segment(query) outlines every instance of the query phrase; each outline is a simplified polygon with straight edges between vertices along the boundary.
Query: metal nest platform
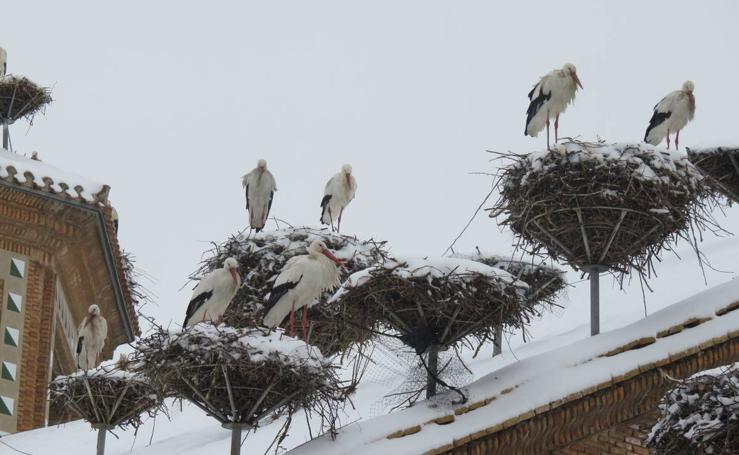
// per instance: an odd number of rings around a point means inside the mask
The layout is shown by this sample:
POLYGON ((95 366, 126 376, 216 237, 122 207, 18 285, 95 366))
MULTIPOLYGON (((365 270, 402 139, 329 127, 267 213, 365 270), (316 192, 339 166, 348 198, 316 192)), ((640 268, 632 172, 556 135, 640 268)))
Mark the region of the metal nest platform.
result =
POLYGON ((52 102, 50 89, 39 86, 25 77, 10 75, 0 77, 0 124, 9 125, 22 118, 32 123, 34 116, 39 112, 43 112, 46 106, 52 102))
POLYGON ((733 202, 739 202, 739 146, 732 147, 716 147, 696 149, 687 148, 688 159, 707 176, 710 183, 714 188, 733 202))

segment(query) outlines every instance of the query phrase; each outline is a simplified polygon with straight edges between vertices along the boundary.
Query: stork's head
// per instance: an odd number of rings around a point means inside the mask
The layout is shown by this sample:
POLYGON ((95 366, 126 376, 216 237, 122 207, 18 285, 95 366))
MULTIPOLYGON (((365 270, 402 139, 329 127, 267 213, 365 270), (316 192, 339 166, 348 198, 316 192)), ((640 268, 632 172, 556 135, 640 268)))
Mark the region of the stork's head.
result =
POLYGON ((351 186, 351 180, 352 166, 349 164, 344 164, 342 167, 342 173, 344 174, 347 185, 351 186))
POLYGON ((266 160, 262 159, 260 159, 257 164, 257 168, 262 171, 266 169, 267 165, 267 164, 266 160))
POLYGON ((100 316, 100 309, 98 305, 94 304, 93 304, 89 306, 88 310, 88 314, 95 317, 100 316))
POLYGON ((577 74, 577 71, 575 65, 571 63, 566 63, 563 67, 562 69, 566 74, 570 76, 577 86, 579 86, 581 90, 583 88, 581 83, 577 74))
POLYGON ((223 264, 223 268, 229 271, 233 279, 235 284, 238 285, 240 281, 240 278, 238 273, 239 265, 237 259, 230 257, 225 260, 223 264))
POLYGON ((317 239, 312 242, 308 248, 308 252, 311 256, 318 257, 321 255, 325 256, 337 265, 341 265, 342 263, 327 247, 325 243, 321 240, 317 239))
POLYGON ((692 81, 688 80, 684 82, 682 86, 682 90, 687 93, 692 94, 694 90, 694 84, 692 81))

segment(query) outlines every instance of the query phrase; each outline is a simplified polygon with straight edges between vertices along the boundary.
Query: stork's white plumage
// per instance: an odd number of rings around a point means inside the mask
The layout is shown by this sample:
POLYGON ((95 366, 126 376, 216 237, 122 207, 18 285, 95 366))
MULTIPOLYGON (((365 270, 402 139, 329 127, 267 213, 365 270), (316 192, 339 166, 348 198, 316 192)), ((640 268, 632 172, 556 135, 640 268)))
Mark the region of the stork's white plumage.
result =
POLYGON ((95 368, 100 362, 99 356, 102 351, 107 334, 108 329, 106 320, 101 314, 98 305, 94 304, 89 306, 88 312, 78 328, 78 339, 77 350, 78 368, 85 369, 95 368))
POLYGON ((223 267, 214 270, 204 276, 195 288, 188 306, 183 327, 187 327, 206 320, 220 322, 224 313, 241 285, 241 280, 238 270, 239 266, 235 258, 229 257, 223 262, 223 267))
POLYGON ((7 54, 5 50, 1 47, 0 48, 0 77, 5 76, 7 73, 7 54))
POLYGON ((554 70, 543 76, 528 94, 530 102, 527 112, 525 135, 536 137, 546 126, 547 132, 547 145, 549 149, 549 133, 550 119, 554 117, 555 135, 555 143, 558 139, 558 123, 559 115, 565 111, 568 105, 574 101, 578 86, 583 89, 577 74, 575 66, 569 62, 560 69, 554 70))
MULTIPOLYGON (((314 240, 307 249, 308 254, 292 257, 283 267, 275 281, 267 302, 263 319, 263 325, 270 328, 280 325, 288 314, 290 315, 290 328, 291 336, 295 336, 295 311, 308 306, 326 290, 335 288, 339 283, 339 275, 337 267, 341 262, 328 249, 322 240, 314 240)), ((303 328, 304 336, 307 331, 307 311, 303 310, 303 328)))
POLYGON ((336 231, 339 231, 343 212, 347 205, 354 199, 357 187, 356 180, 352 174, 352 168, 350 164, 345 164, 339 173, 335 174, 327 183, 325 187, 324 196, 321 202, 322 211, 320 220, 322 224, 331 225, 333 232, 334 228, 334 219, 338 216, 336 231))
POLYGON ((277 189, 275 179, 271 172, 267 170, 267 164, 265 160, 261 159, 257 162, 257 167, 247 174, 242 177, 242 185, 245 189, 246 203, 246 208, 249 212, 250 227, 254 229, 258 232, 264 228, 273 201, 274 193, 277 189))
POLYGON ((655 105, 653 115, 646 131, 644 141, 653 145, 658 145, 665 137, 667 141, 668 150, 670 146, 669 132, 675 132, 675 148, 679 148, 679 136, 680 130, 686 126, 688 122, 693 119, 695 111, 694 83, 691 81, 686 81, 680 90, 673 91, 663 98, 660 102, 655 105))

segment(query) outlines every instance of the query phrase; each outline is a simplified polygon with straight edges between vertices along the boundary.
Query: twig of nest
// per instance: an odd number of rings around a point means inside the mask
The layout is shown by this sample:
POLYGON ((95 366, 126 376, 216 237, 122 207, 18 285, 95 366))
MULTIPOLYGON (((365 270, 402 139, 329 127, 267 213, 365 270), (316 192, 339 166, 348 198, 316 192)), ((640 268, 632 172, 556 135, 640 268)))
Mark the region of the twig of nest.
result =
MULTIPOLYGON (((235 257, 239 263, 243 285, 234 298, 225 315, 225 323, 237 327, 252 327, 260 324, 263 314, 264 304, 274 281, 284 265, 291 257, 305 253, 312 240, 321 239, 344 263, 340 270, 340 277, 342 281, 352 273, 390 260, 385 241, 363 240, 330 232, 325 229, 317 229, 306 227, 298 227, 272 231, 263 231, 251 236, 239 235, 233 236, 221 244, 214 244, 199 268, 191 278, 194 280, 211 270, 220 267, 227 257, 235 257)), ((309 311, 311 326, 309 342, 320 349, 324 355, 329 356, 344 351, 354 344, 368 341, 370 333, 355 326, 353 321, 364 320, 366 316, 361 308, 345 308, 338 304, 326 304, 331 294, 327 291, 309 311)), ((299 333, 300 337, 305 339, 307 334, 299 333)))
POLYGON ((34 117, 38 112, 43 111, 52 100, 50 93, 50 89, 46 88, 40 87, 30 80, 24 77, 9 75, 0 77, 0 123, 12 124, 19 119, 23 118, 32 123, 34 117))
POLYGON ((733 202, 739 202, 739 147, 713 147, 715 148, 697 149, 687 149, 688 159, 708 177, 708 181, 714 188, 733 202))
POLYGON ((739 453, 739 370, 733 367, 725 371, 711 374, 706 374, 682 381, 676 381, 676 387, 667 393, 659 406, 661 415, 648 437, 648 445, 661 455, 682 455, 703 454, 726 455, 739 453))
POLYGON ((547 301, 550 305, 555 303, 559 294, 567 287, 566 272, 555 267, 546 265, 542 263, 534 263, 534 257, 529 261, 517 260, 496 255, 483 253, 479 251, 472 254, 455 254, 450 257, 476 261, 508 272, 517 279, 526 283, 529 287, 526 293, 527 299, 539 302, 547 301))
POLYGON ((343 390, 334 369, 317 350, 300 341, 274 332, 264 333, 257 329, 238 329, 222 325, 217 327, 207 323, 200 323, 182 332, 171 333, 160 329, 138 343, 135 357, 139 370, 151 378, 161 395, 183 398, 191 402, 226 426, 235 424, 255 428, 263 419, 286 414, 288 418, 286 424, 298 409, 320 416, 323 424, 333 429, 339 406, 343 398, 343 390))
POLYGON ((541 306, 526 299, 527 284, 513 278, 510 274, 475 262, 449 258, 439 258, 434 260, 409 260, 371 269, 352 275, 334 297, 345 305, 365 308, 370 321, 377 321, 378 327, 387 327, 393 331, 384 334, 398 337, 419 354, 426 352, 431 346, 450 347, 465 343, 471 346, 474 339, 481 343, 494 337, 496 325, 504 325, 514 328, 522 328, 535 316, 540 315, 541 306))
POLYGON ((134 372, 126 371, 124 366, 106 363, 94 369, 76 372, 70 375, 57 377, 48 386, 50 392, 52 405, 67 408, 95 426, 106 428, 119 427, 123 429, 129 427, 137 428, 142 424, 141 415, 146 412, 151 418, 159 411, 163 410, 163 403, 152 386, 146 378, 134 372))
POLYGON ((633 269, 642 277, 651 276, 653 260, 680 238, 686 239, 697 251, 697 234, 707 229, 720 230, 709 213, 716 200, 700 173, 686 158, 646 145, 591 143, 568 140, 554 150, 523 155, 505 154, 500 156, 513 160, 512 164, 502 168, 495 183, 501 195, 491 209, 490 217, 500 217, 499 224, 508 226, 520 236, 519 247, 528 253, 565 261, 575 268, 582 270, 594 265, 603 266, 622 276, 633 269))

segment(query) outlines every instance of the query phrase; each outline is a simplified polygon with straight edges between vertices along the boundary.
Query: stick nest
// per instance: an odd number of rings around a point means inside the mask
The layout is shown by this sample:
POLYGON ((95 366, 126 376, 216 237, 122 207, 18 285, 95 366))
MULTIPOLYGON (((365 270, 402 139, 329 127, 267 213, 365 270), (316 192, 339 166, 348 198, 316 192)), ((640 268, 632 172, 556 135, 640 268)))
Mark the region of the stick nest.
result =
POLYGON ((466 344, 472 348, 475 340, 480 344, 487 340, 493 339, 496 325, 501 324, 514 328, 522 328, 529 323, 532 317, 540 315, 540 306, 526 299, 527 285, 505 272, 475 262, 449 258, 441 258, 433 260, 409 260, 374 268, 352 275, 334 297, 346 306, 364 307, 370 321, 377 321, 378 327, 386 327, 399 335, 384 333, 399 338, 419 354, 426 352, 430 346, 452 347, 458 344, 466 344))
POLYGON ((11 124, 21 118, 25 118, 31 124, 35 115, 39 112, 43 112, 45 108, 52 100, 50 93, 50 89, 41 87, 24 77, 8 75, 0 78, 0 123, 11 124))
POLYGON ((501 169, 495 184, 501 195, 491 210, 490 217, 503 216, 499 224, 509 226, 520 238, 519 247, 527 252, 565 261, 575 268, 582 270, 591 265, 604 266, 622 276, 633 269, 642 277, 651 275, 653 259, 682 237, 696 246, 695 234, 707 228, 718 229, 709 212, 716 200, 699 171, 684 157, 670 154, 650 146, 623 144, 588 143, 571 140, 553 150, 525 155, 503 155, 514 162, 501 169))
POLYGON ((160 329, 138 343, 135 357, 139 370, 151 378, 162 396, 174 396, 186 399, 199 407, 225 425, 235 423, 256 427, 263 418, 285 414, 289 417, 300 408, 311 414, 317 414, 333 428, 343 392, 334 368, 321 355, 319 351, 294 338, 284 337, 273 332, 265 334, 257 329, 234 328, 222 325, 217 327, 207 323, 200 323, 182 332, 171 333, 160 329))
POLYGON ((106 363, 94 369, 79 372, 66 376, 59 376, 49 384, 52 406, 66 407, 90 423, 110 428, 118 426, 123 429, 130 426, 137 428, 142 424, 141 414, 145 412, 151 417, 164 407, 155 390, 146 378, 138 374, 124 370, 125 366, 106 363))
MULTIPOLYGON (((363 240, 308 227, 291 228, 274 231, 264 231, 248 237, 241 235, 232 236, 223 244, 215 244, 192 277, 194 281, 206 273, 221 266, 225 258, 232 257, 238 260, 243 285, 232 301, 224 317, 226 324, 236 327, 255 327, 262 321, 265 298, 270 292, 274 281, 284 265, 292 256, 307 254, 307 248, 314 239, 321 239, 344 263, 340 270, 340 279, 344 280, 351 274, 375 265, 382 264, 390 259, 385 241, 363 240)), ((352 345, 366 343, 371 338, 371 332, 365 329, 367 314, 363 308, 346 307, 338 303, 327 303, 331 293, 327 291, 309 311, 309 319, 311 323, 309 342, 320 349, 326 357, 349 349, 352 345)), ((298 337, 304 338, 305 334, 299 331, 298 337)), ((287 318, 282 327, 289 325, 287 318)))
POLYGON ((734 368, 714 374, 708 374, 677 382, 678 386, 668 392, 660 404, 661 416, 653 428, 648 440, 649 447, 653 448, 659 455, 684 455, 703 454, 726 455, 739 453, 739 370, 734 368))
POLYGON ((714 147, 716 148, 696 149, 687 149, 688 155, 688 159, 708 177, 708 181, 714 188, 731 201, 735 202, 739 202, 739 147, 714 147))
POLYGON ((526 283, 529 287, 526 293, 526 298, 531 301, 544 302, 553 305, 567 285, 565 271, 542 263, 536 264, 533 257, 531 261, 516 260, 492 254, 486 254, 479 252, 472 254, 455 254, 451 257, 471 260, 485 264, 491 267, 506 271, 517 279, 526 283))

